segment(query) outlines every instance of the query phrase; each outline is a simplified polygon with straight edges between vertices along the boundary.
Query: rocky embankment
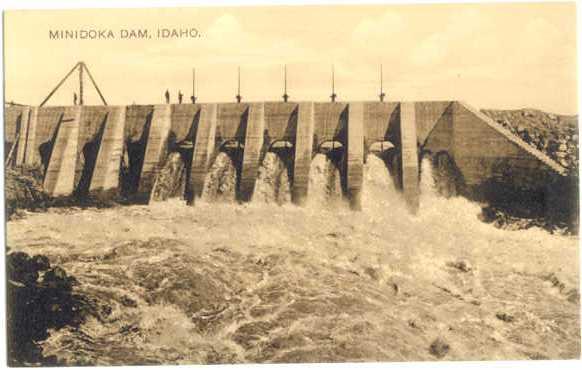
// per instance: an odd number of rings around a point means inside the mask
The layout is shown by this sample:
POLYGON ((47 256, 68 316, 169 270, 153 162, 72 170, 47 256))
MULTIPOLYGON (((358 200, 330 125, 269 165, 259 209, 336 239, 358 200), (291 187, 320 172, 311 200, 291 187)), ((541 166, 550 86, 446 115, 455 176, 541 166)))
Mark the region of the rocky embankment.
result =
POLYGON ((50 197, 45 193, 42 187, 41 175, 39 171, 30 171, 7 169, 5 175, 6 215, 8 219, 12 218, 17 213, 19 209, 29 209, 33 210, 47 206, 50 197))
POLYGON ((46 193, 43 187, 43 170, 39 168, 34 168, 20 167, 20 168, 8 168, 5 173, 5 184, 6 216, 8 220, 13 220, 25 216, 24 210, 28 210, 38 212, 46 211, 50 208, 85 208, 89 207, 98 208, 107 208, 115 206, 121 203, 128 203, 120 197, 115 197, 87 196, 74 193, 69 196, 53 197, 46 193))
POLYGON ((558 115, 533 109, 507 110, 492 110, 486 109, 481 111, 493 119, 518 136, 531 146, 541 151, 560 164, 567 169, 570 174, 577 176, 578 172, 578 144, 579 140, 578 133, 578 117, 575 115, 558 115))
POLYGON ((77 282, 75 278, 69 275, 59 266, 51 266, 48 256, 38 255, 31 256, 26 253, 18 251, 10 253, 6 256, 7 280, 7 327, 9 362, 10 366, 23 366, 54 365, 59 364, 55 356, 44 356, 39 343, 47 339, 51 330, 57 330, 65 327, 74 328, 81 324, 87 314, 94 311, 90 302, 84 296, 73 293, 73 287, 77 282))

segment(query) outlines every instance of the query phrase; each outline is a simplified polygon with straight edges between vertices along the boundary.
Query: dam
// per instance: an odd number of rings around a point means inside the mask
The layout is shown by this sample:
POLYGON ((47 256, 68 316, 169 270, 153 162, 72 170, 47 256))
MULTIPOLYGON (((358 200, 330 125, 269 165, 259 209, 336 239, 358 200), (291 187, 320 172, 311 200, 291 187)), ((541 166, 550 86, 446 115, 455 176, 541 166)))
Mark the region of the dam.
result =
POLYGON ((104 106, 5 106, 5 125, 6 163, 12 167, 40 166, 43 173, 43 188, 52 197, 76 195, 83 197, 96 196, 113 197, 121 193, 138 203, 148 203, 161 171, 172 153, 178 153, 183 160, 186 174, 183 197, 192 205, 201 195, 209 169, 219 155, 225 152, 236 166, 236 199, 245 203, 252 199, 259 169, 267 153, 274 152, 285 164, 289 177, 292 203, 305 204, 309 191, 309 175, 312 159, 322 153, 333 161, 340 173, 342 195, 354 210, 361 209, 361 195, 365 157, 372 153, 382 158, 402 193, 410 212, 418 212, 422 158, 429 158, 440 169, 442 181, 437 187, 487 202, 504 195, 516 199, 527 198, 545 209, 560 208, 566 169, 470 105, 460 101, 419 101, 415 102, 272 102, 104 106))

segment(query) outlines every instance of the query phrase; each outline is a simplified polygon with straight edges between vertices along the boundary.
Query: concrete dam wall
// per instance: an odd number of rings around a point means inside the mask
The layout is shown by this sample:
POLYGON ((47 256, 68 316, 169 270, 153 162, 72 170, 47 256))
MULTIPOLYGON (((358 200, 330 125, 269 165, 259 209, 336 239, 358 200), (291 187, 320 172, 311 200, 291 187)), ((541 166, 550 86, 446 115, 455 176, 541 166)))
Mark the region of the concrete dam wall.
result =
POLYGON ((200 196, 209 169, 219 153, 228 153, 236 165, 237 199, 247 202, 252 198, 259 167, 268 152, 276 152, 288 166, 292 202, 303 205, 309 191, 309 172, 312 159, 317 153, 325 153, 334 160, 340 172, 342 192, 355 210, 361 207, 360 195, 362 188, 364 163, 368 154, 373 153, 384 159, 388 169, 395 173, 404 197, 411 211, 416 212, 419 206, 420 159, 430 157, 437 168, 444 168, 448 179, 443 187, 454 188, 454 193, 472 194, 476 198, 485 197, 502 189, 520 189, 524 194, 541 192, 544 203, 552 198, 551 187, 567 173, 560 165, 469 105, 458 101, 432 102, 353 102, 329 103, 309 102, 287 103, 277 102, 159 105, 38 107, 26 106, 5 107, 5 159, 10 166, 40 166, 44 174, 43 186, 51 196, 125 195, 137 201, 148 202, 159 174, 170 154, 177 152, 183 157, 187 173, 184 196, 190 203, 200 196))

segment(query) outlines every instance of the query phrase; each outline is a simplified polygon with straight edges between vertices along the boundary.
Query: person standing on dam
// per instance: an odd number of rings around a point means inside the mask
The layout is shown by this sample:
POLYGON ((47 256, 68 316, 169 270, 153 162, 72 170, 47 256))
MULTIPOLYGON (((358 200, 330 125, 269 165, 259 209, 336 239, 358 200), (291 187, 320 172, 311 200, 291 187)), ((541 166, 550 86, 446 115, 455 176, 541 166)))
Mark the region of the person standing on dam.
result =
POLYGON ((73 98, 73 104, 76 105, 77 105, 77 102, 78 98, 76 93, 74 93, 73 98))
POLYGON ((166 104, 169 104, 170 102, 170 95, 169 90, 166 90, 165 95, 166 104))
POLYGON ((179 89, 178 94, 178 103, 181 104, 182 104, 183 99, 183 95, 181 91, 179 89))

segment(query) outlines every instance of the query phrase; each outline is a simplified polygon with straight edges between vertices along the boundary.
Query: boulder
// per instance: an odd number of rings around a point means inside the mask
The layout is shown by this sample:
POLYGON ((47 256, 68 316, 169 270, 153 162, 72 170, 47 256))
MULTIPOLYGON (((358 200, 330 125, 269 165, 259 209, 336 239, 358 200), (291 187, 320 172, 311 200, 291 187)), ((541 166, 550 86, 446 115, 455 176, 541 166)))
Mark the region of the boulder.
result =
POLYGON ((429 348, 429 353, 439 359, 444 358, 447 354, 449 352, 450 348, 449 344, 443 339, 439 337, 432 342, 429 348))
POLYGON ((459 271, 462 272, 466 273, 472 271, 473 269, 472 265, 468 261, 464 260, 456 260, 458 261, 451 262, 447 262, 446 265, 459 271))
POLYGON ((491 207, 487 206, 487 207, 482 208, 481 212, 478 216, 479 220, 486 223, 491 223, 495 221, 497 217, 497 214, 495 210, 491 207))

